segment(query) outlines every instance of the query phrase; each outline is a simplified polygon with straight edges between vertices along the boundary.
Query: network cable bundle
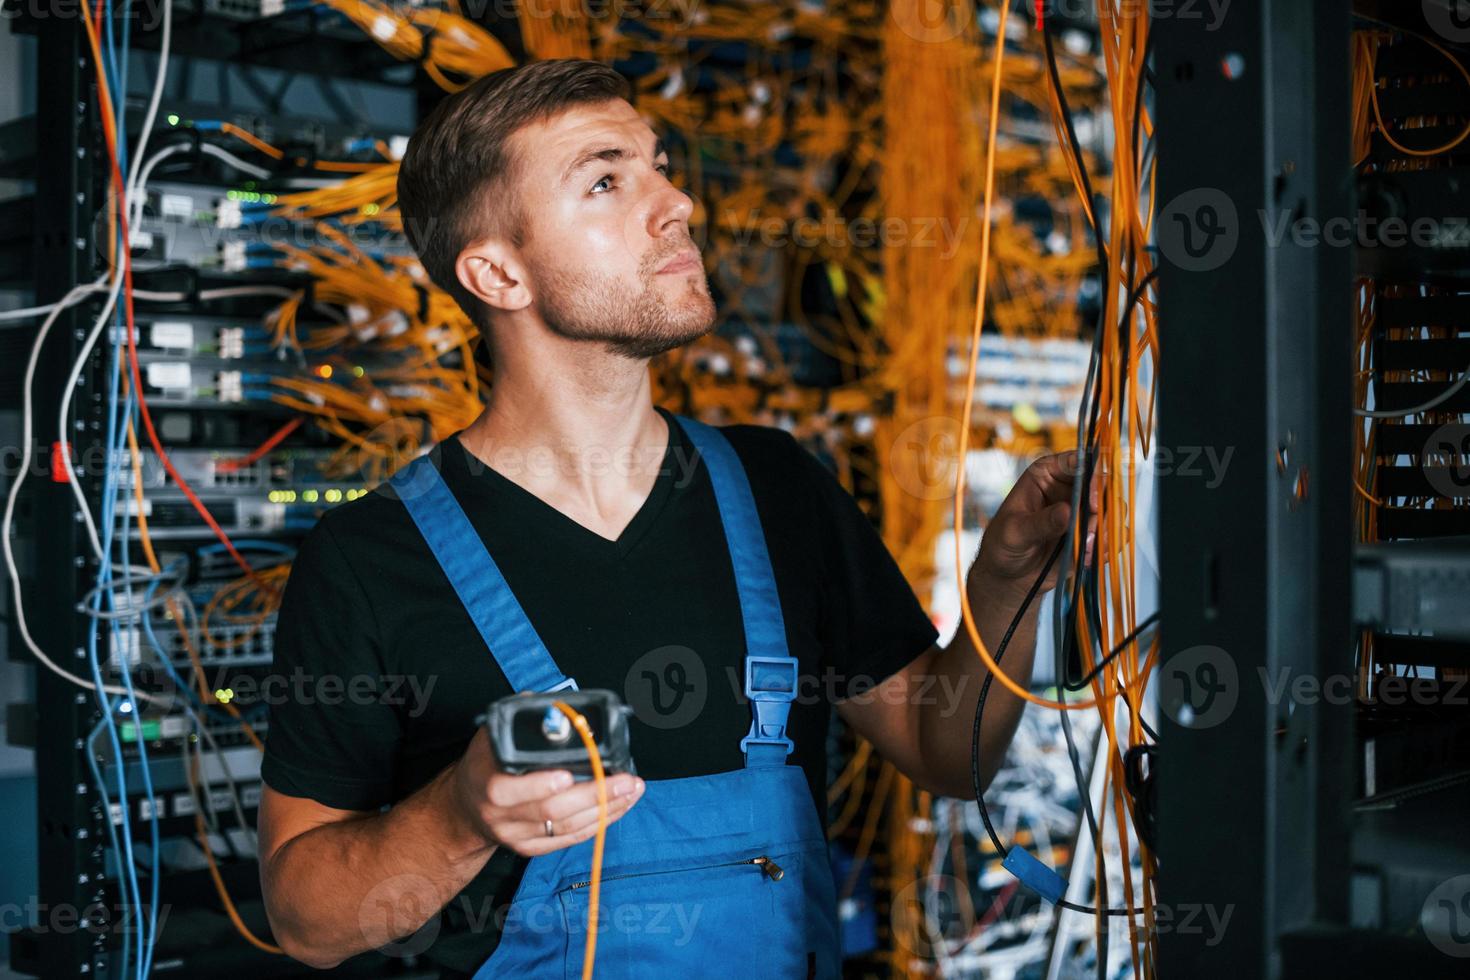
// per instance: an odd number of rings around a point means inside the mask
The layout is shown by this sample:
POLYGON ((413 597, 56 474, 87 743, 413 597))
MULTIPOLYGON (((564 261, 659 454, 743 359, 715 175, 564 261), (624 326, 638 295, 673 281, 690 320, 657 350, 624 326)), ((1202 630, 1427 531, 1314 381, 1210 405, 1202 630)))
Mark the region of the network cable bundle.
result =
POLYGON ((360 85, 394 110, 367 122, 291 113, 304 99, 277 74, 271 107, 243 114, 189 84, 197 38, 173 50, 174 11, 170 3, 150 33, 137 32, 126 6, 88 8, 79 22, 36 25, 44 64, 76 92, 76 119, 35 122, 36 213, 70 223, 75 234, 43 235, 32 274, 46 306, 28 314, 35 321, 20 390, 22 464, 8 487, 3 532, 12 611, 12 650, 42 665, 34 712, 11 715, 11 740, 35 747, 44 826, 40 878, 43 907, 78 909, 79 928, 59 930, 45 917, 12 935, 11 964, 39 975, 146 976, 153 972, 294 971, 269 938, 259 900, 254 829, 277 605, 299 540, 326 508, 361 495, 425 443, 466 424, 479 408, 472 328, 447 298, 429 288, 398 227, 378 217, 374 199, 391 199, 395 164, 414 122, 414 98, 360 85), (360 201, 345 218, 336 206, 344 194, 360 201))

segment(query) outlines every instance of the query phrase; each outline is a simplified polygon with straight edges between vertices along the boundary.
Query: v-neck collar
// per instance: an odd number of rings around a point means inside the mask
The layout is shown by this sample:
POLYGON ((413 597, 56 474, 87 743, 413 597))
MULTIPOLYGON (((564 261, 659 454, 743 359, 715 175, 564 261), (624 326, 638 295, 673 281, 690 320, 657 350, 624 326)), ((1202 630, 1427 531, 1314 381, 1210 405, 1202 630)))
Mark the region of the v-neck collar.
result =
POLYGON ((626 556, 644 537, 656 519, 671 491, 675 480, 674 460, 678 458, 684 439, 682 431, 672 414, 659 406, 654 406, 667 423, 668 438, 657 476, 651 489, 641 505, 616 539, 610 539, 587 527, 524 487, 497 471, 469 450, 457 433, 452 438, 461 451, 460 461, 466 468, 468 478, 494 488, 497 492, 510 495, 541 516, 538 520, 549 530, 586 542, 588 546, 610 551, 620 557, 626 556))

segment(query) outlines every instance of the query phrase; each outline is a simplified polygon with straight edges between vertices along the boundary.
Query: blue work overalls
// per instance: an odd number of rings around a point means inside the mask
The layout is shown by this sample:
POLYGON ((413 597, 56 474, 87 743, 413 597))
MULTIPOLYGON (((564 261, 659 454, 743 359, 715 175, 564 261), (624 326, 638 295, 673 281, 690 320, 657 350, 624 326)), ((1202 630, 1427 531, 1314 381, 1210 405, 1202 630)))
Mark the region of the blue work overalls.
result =
MULTIPOLYGON (((754 713, 751 729, 741 741, 744 768, 710 775, 647 781, 643 798, 606 832, 595 965, 600 978, 716 977, 827 978, 840 974, 835 899, 825 837, 801 767, 786 764, 793 746, 785 727, 796 689, 798 660, 788 655, 783 615, 763 531, 745 472, 725 436, 713 427, 676 415, 709 471, 734 571, 746 642, 744 691, 754 713)), ((512 687, 518 691, 549 691, 577 686, 560 671, 452 493, 428 458, 420 458, 397 473, 391 480, 512 687)), ((587 924, 588 886, 593 843, 589 841, 530 860, 505 916, 500 945, 475 973, 475 980, 497 977, 580 977, 587 924)))

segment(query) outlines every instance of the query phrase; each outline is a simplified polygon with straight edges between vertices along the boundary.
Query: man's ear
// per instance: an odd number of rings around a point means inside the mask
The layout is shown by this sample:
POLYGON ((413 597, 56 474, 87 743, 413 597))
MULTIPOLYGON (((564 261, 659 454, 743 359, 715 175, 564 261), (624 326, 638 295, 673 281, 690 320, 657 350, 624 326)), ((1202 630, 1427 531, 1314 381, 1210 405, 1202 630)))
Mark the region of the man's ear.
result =
POLYGON ((455 266, 456 277, 466 290, 492 308, 509 311, 520 310, 530 304, 532 298, 518 252, 506 242, 497 238, 487 238, 469 244, 458 255, 455 266))

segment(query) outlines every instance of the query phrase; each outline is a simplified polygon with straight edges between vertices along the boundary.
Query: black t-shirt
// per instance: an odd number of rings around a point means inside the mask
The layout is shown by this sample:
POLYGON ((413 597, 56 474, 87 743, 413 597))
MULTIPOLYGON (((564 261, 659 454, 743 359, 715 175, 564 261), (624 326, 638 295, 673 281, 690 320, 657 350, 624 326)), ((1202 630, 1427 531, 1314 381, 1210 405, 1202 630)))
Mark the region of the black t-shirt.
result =
MULTIPOLYGON (((629 731, 636 769, 646 780, 685 777, 739 768, 752 713, 743 696, 744 639, 734 578, 708 473, 677 421, 664 409, 670 440, 650 495, 615 542, 584 527, 477 458, 452 436, 430 454, 561 670, 584 688, 611 688, 634 709, 629 731)), ((342 809, 375 810, 408 796, 461 755, 488 703, 513 692, 403 504, 385 487, 330 510, 303 541, 283 596, 275 635, 274 690, 261 777, 276 791, 342 809)), ((800 683, 787 728, 819 813, 825 816, 826 740, 831 701, 862 692, 905 666, 937 639, 937 633, 868 518, 822 464, 782 429, 738 425, 723 428, 747 473, 766 537, 783 610, 790 654, 799 659, 800 683)), ((474 970, 499 940, 486 910, 503 907, 513 894, 525 861, 503 848, 446 908, 427 958, 456 969, 474 970)))

